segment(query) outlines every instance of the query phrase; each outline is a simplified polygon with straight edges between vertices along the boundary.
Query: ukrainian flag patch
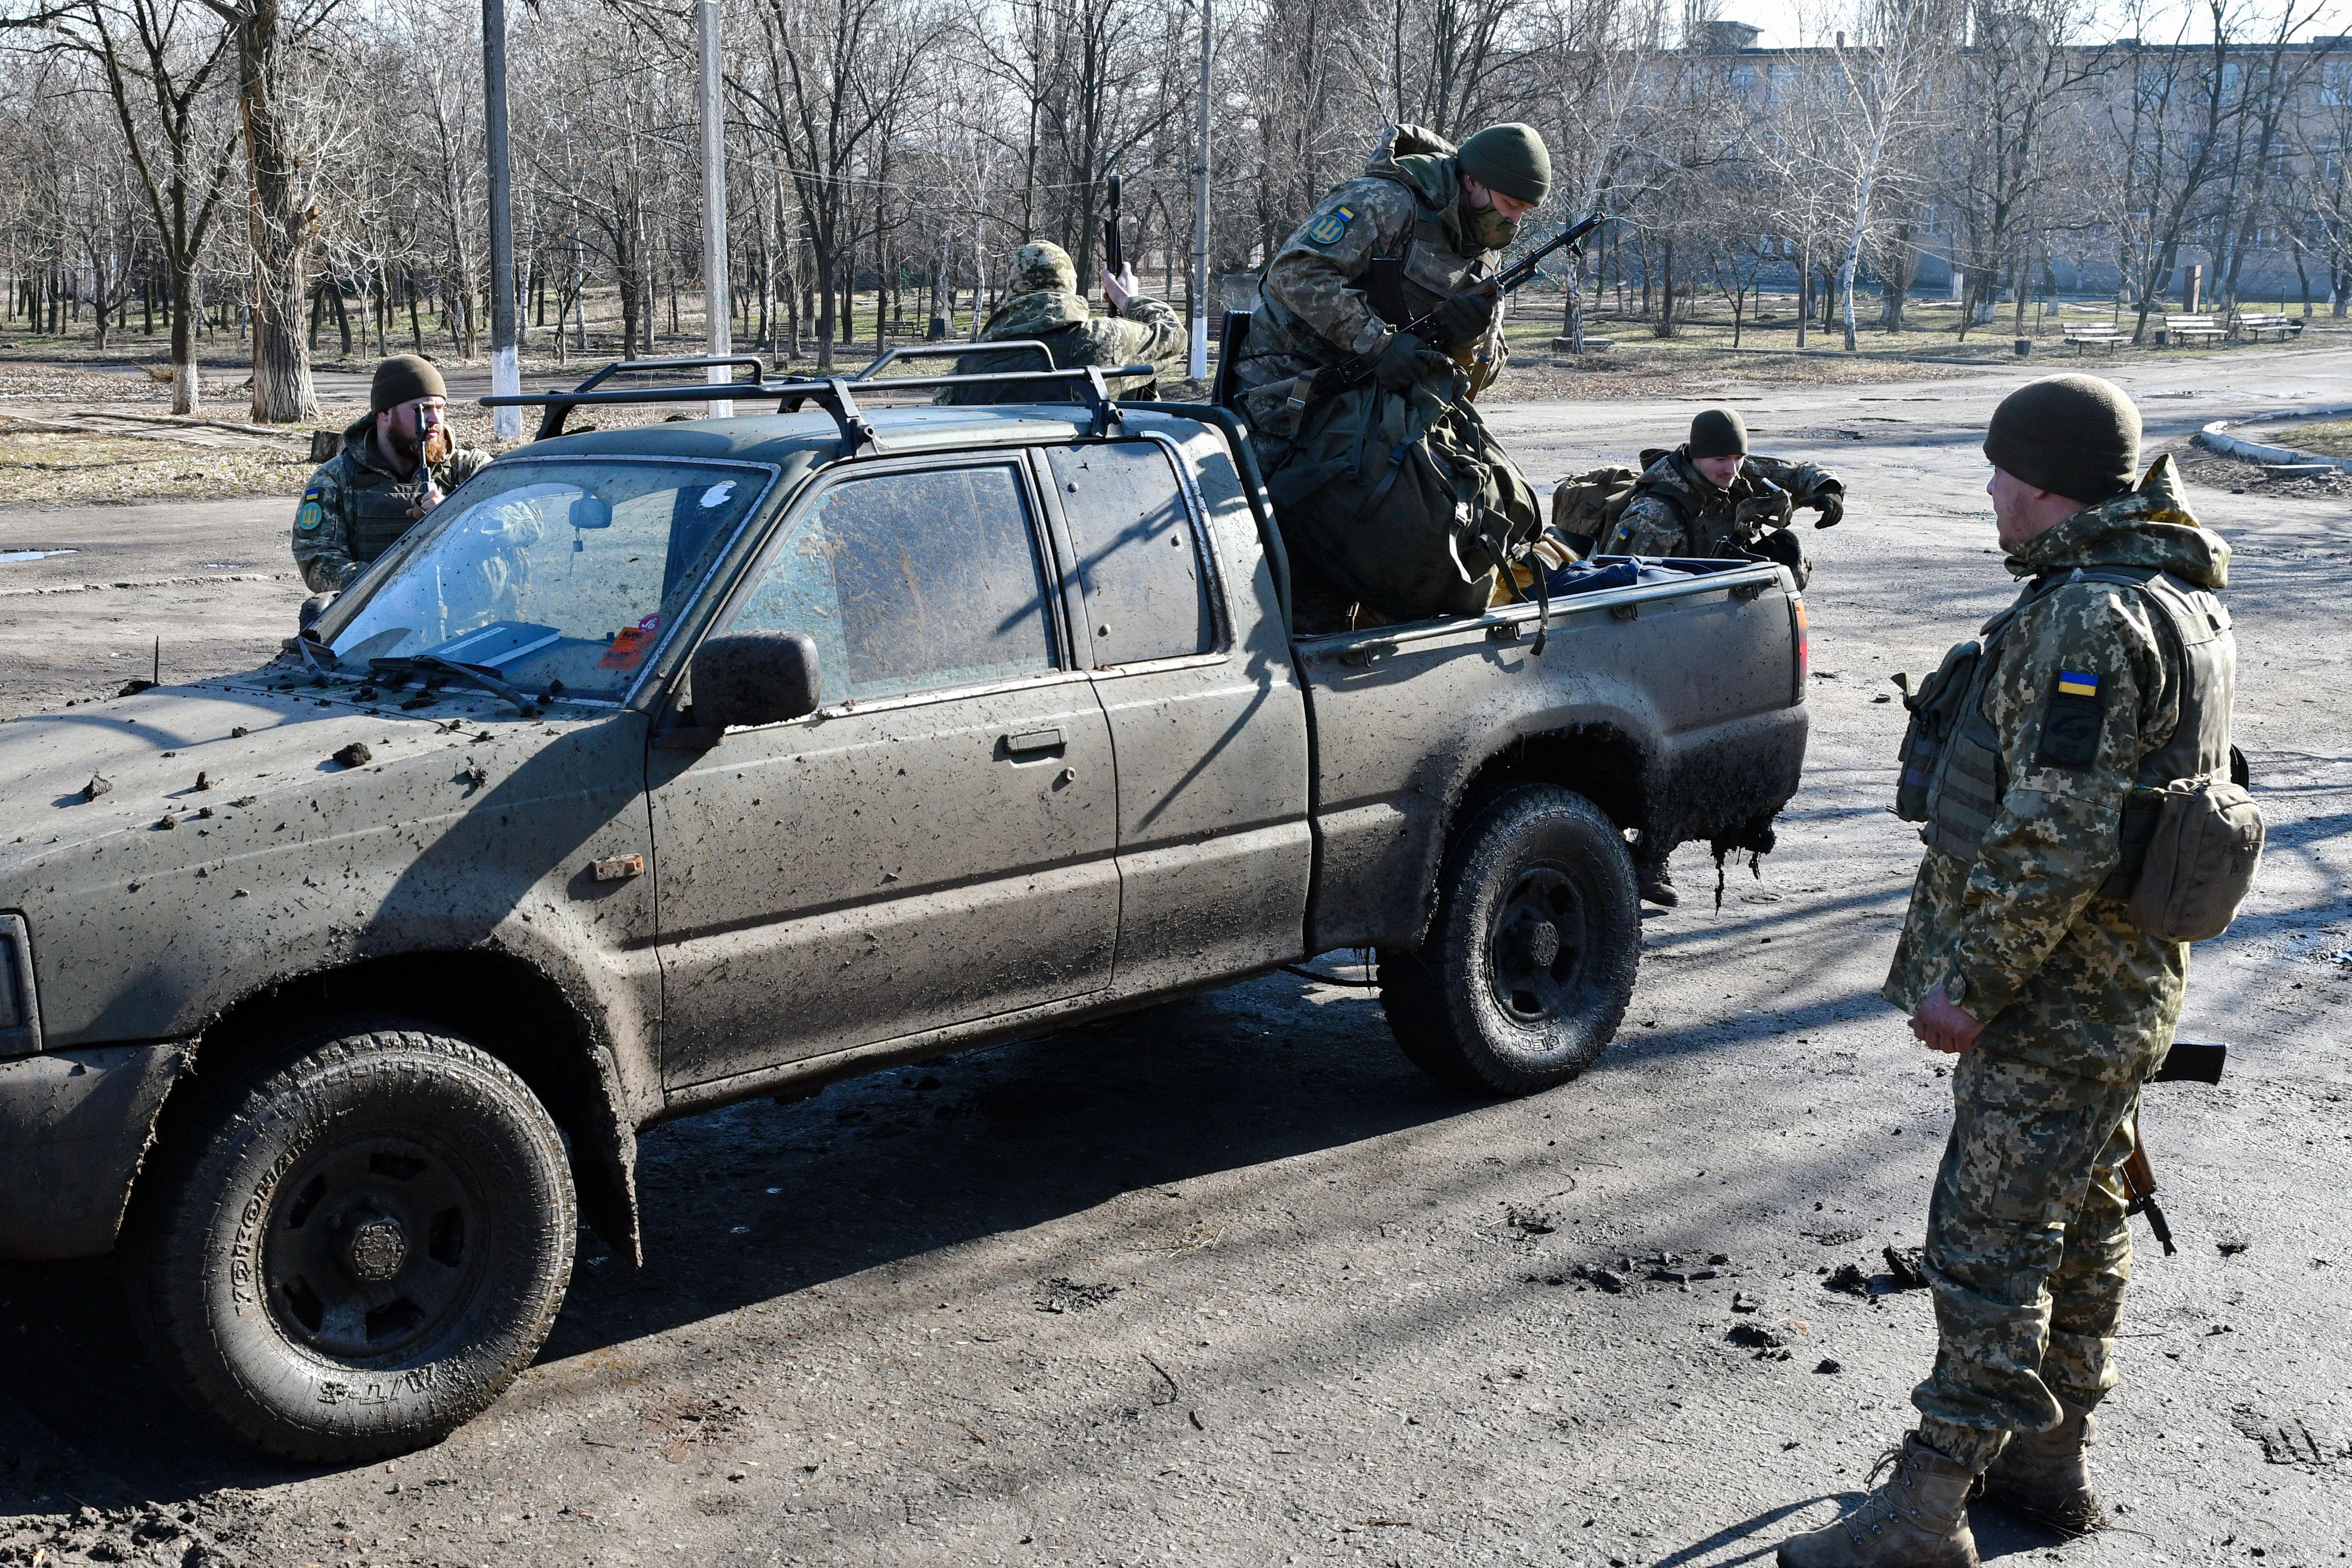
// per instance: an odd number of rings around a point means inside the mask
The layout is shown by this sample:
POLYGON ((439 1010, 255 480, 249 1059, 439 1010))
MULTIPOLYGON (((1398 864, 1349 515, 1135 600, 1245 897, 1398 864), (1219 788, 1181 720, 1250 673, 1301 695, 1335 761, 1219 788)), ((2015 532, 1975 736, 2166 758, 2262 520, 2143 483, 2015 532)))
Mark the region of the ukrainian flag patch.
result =
POLYGON ((2062 670, 2058 676, 2057 692, 2063 695, 2095 697, 2098 695, 2099 682, 2096 673, 2077 673, 2062 670))
POLYGON ((1338 242, 1344 235, 1356 214, 1351 207, 1341 204, 1316 219, 1306 230, 1306 238, 1315 246, 1327 247, 1338 242))

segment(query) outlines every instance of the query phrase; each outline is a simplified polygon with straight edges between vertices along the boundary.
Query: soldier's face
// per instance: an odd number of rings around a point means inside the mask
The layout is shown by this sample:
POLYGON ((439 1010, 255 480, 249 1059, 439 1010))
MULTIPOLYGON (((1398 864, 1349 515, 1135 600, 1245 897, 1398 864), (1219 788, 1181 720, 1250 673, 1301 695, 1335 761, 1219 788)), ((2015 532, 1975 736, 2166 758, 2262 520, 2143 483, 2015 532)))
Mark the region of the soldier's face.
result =
POLYGON ((1719 489, 1727 489, 1737 478, 1744 459, 1739 454, 1721 456, 1696 458, 1692 460, 1695 466, 1704 477, 1719 489))
POLYGON ((419 449, 418 435, 420 417, 425 429, 434 429, 446 423, 446 398, 431 397, 404 403, 378 416, 379 426, 393 451, 404 458, 413 459, 419 449))
POLYGON ((2084 508, 2080 501, 2032 486, 1996 465, 1986 488, 1994 504, 1999 541, 2003 549, 2012 553, 2084 508))
POLYGON ((1463 178, 1469 205, 1475 210, 1486 210, 1490 208, 1505 220, 1515 224, 1536 207, 1536 204, 1523 201, 1489 188, 1465 174, 1463 178))

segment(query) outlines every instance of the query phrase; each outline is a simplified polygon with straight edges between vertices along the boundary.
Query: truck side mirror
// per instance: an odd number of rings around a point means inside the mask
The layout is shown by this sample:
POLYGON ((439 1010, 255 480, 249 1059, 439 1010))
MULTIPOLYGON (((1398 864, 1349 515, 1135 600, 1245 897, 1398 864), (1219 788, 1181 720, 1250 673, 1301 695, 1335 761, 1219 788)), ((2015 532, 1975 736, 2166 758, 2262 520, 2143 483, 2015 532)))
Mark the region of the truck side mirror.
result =
POLYGON ((304 601, 298 613, 298 632, 306 632, 320 619, 337 595, 331 591, 313 595, 304 601))
POLYGON ((697 727, 713 733, 730 727, 774 724, 803 716, 819 708, 821 685, 818 651, 813 639, 803 633, 755 632, 715 636, 704 642, 694 655, 690 674, 697 727))

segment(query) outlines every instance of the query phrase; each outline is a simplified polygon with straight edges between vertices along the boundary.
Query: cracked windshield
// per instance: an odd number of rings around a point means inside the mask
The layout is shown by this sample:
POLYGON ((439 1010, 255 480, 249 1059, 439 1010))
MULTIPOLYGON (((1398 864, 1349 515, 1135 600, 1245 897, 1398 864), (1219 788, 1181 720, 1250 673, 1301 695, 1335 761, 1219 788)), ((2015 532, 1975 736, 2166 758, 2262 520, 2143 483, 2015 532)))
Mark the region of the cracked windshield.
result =
POLYGON ((563 459, 498 462, 440 504, 425 531, 380 580, 359 583, 356 610, 338 604, 319 629, 343 673, 429 672, 440 662, 467 667, 531 695, 574 701, 617 701, 626 694, 662 632, 763 491, 770 476, 764 469, 732 465, 563 459))

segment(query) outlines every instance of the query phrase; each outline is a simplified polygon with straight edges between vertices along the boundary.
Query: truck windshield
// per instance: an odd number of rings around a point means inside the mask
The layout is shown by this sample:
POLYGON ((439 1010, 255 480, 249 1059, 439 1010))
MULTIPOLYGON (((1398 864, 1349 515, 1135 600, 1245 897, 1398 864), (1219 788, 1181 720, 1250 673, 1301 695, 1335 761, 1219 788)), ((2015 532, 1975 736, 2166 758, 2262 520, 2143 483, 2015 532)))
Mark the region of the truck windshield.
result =
POLYGON ((590 458, 498 461, 454 493, 330 611, 317 630, 342 671, 353 674, 446 664, 468 666, 520 690, 559 692, 566 700, 620 701, 702 577, 764 493, 772 475, 766 468, 744 465, 590 458))

